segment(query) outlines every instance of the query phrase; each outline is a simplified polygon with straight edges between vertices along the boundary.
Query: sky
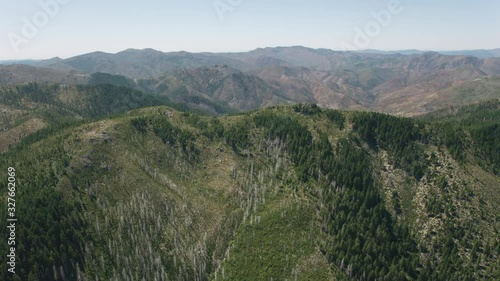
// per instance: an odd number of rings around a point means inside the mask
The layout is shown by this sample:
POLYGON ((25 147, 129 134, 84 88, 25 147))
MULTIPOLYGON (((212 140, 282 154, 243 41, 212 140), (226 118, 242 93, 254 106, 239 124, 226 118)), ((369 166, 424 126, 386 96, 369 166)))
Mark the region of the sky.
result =
POLYGON ((174 51, 203 52, 232 52, 247 51, 262 47, 289 46, 301 46, 339 50, 377 49, 382 50, 400 50, 413 49, 441 51, 446 50, 487 49, 500 48, 500 38, 498 30, 500 26, 500 1, 495 0, 295 0, 101 0, 0 0, 0 60, 21 59, 45 59, 55 57, 65 58, 95 51, 114 53, 131 48, 138 49, 151 48, 166 52, 174 51))

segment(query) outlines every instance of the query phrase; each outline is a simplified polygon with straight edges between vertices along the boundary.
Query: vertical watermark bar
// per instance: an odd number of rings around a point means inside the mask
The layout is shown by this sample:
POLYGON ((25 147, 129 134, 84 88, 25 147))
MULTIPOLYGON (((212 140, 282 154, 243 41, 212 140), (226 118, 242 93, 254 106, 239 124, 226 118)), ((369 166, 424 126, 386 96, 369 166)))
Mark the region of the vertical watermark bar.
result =
POLYGON ((16 226, 17 222, 16 211, 16 203, 15 199, 16 195, 16 171, 14 167, 9 167, 7 173, 8 171, 8 177, 7 216, 7 228, 9 233, 7 242, 8 248, 7 262, 8 266, 8 272, 15 275, 16 265, 16 226))

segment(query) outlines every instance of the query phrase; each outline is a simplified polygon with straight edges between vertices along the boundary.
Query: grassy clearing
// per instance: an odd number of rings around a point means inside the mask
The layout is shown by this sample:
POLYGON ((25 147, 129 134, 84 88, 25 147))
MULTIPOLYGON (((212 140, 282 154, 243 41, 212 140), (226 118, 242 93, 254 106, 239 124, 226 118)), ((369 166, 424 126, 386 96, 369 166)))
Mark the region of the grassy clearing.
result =
POLYGON ((319 251, 317 243, 320 235, 315 218, 314 207, 310 202, 302 198, 291 198, 289 192, 283 192, 271 198, 265 206, 251 217, 250 221, 241 226, 232 245, 229 250, 224 263, 215 280, 333 280, 328 264, 319 251))

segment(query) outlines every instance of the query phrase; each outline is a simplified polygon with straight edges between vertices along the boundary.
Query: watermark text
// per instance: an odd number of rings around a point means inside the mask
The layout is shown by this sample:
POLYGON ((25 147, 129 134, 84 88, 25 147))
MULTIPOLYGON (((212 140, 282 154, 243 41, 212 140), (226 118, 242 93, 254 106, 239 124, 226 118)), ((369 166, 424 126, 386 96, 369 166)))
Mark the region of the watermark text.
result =
MULTIPOLYGON (((343 50, 359 50, 366 49, 372 42, 372 41, 382 33, 383 29, 388 27, 392 22, 395 16, 400 14, 404 11, 404 7, 400 0, 390 0, 386 8, 379 11, 373 11, 370 13, 372 19, 365 24, 363 28, 356 27, 354 31, 355 33, 354 37, 351 43, 342 42, 340 48, 343 50)), ((411 0, 404 0, 407 1, 413 1, 411 0)))
POLYGON ((220 21, 224 21, 226 13, 231 12, 232 12, 244 2, 244 0, 216 0, 213 2, 213 6, 220 20, 220 21))
POLYGON ((8 177, 7 216, 7 228, 9 233, 7 242, 8 246, 7 265, 8 263, 8 272, 15 274, 16 266, 16 225, 17 221, 16 214, 16 199, 15 201, 16 193, 16 170, 10 166, 8 169, 8 177))
POLYGON ((31 17, 24 17, 21 19, 22 25, 19 32, 9 32, 7 36, 13 50, 18 54, 21 46, 29 43, 31 39, 35 38, 41 30, 49 24, 50 20, 57 16, 60 11, 62 6, 70 2, 72 0, 42 0, 38 2, 38 4, 40 9, 34 13, 31 17))

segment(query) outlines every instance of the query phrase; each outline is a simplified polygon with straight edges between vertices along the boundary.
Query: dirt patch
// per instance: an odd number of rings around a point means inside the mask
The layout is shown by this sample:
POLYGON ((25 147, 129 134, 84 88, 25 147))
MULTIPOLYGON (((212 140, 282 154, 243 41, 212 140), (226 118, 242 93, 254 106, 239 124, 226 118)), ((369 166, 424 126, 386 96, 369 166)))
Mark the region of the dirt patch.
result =
POLYGON ((105 142, 109 142, 112 140, 110 135, 111 127, 117 123, 107 120, 106 120, 96 123, 95 124, 95 125, 91 130, 86 132, 84 135, 84 140, 87 141, 92 144, 105 142))

